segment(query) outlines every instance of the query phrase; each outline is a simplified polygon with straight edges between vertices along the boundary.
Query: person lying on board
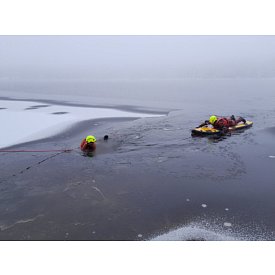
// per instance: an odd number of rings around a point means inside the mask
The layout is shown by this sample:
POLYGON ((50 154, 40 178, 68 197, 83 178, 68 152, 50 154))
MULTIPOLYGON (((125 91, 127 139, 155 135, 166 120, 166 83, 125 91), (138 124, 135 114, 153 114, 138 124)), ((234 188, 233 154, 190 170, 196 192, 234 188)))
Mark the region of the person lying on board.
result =
POLYGON ((243 122, 245 125, 246 121, 243 117, 239 117, 235 118, 234 114, 230 117, 218 117, 214 115, 213 114, 210 118, 200 125, 197 127, 202 127, 208 125, 212 125, 215 129, 220 130, 227 132, 229 127, 236 126, 238 123, 243 122))
POLYGON ((80 145, 81 150, 83 151, 87 151, 91 152, 96 150, 96 138, 94 136, 88 135, 87 137, 83 139, 80 145))

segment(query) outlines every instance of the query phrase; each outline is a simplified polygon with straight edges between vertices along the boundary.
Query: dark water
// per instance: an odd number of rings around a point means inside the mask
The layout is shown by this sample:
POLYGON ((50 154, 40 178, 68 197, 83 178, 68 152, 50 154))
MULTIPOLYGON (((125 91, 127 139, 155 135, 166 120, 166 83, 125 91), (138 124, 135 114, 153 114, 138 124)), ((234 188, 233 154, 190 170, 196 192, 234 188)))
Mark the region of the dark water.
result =
MULTIPOLYGON (((120 101, 143 108, 171 110, 168 116, 135 120, 104 120, 83 122, 79 127, 54 138, 23 145, 19 148, 77 148, 81 139, 92 130, 99 138, 97 151, 92 157, 84 156, 78 149, 70 153, 54 154, 13 154, 1 153, 0 232, 0 239, 49 239, 124 240, 165 239, 188 240, 274 240, 275 221, 274 217, 275 211, 274 195, 275 157, 274 139, 275 133, 275 79, 252 79, 198 80, 193 79, 180 82, 105 83, 101 85, 92 83, 85 87, 75 85, 80 89, 74 101, 80 102, 81 100, 95 104, 115 105, 120 101), (192 138, 190 130, 213 113, 228 115, 241 115, 254 122, 254 127, 221 139, 192 138), (109 139, 106 143, 102 137, 109 134, 109 139)), ((32 89, 30 84, 23 86, 24 93, 21 97, 39 96, 34 92, 37 82, 32 89)), ((1 96, 19 95, 19 86, 8 92, 1 92, 1 96)), ((39 95, 45 99, 54 94, 52 89, 42 85, 45 89, 49 88, 49 94, 45 92, 39 95)), ((59 84, 61 88, 55 99, 70 86, 59 84)))

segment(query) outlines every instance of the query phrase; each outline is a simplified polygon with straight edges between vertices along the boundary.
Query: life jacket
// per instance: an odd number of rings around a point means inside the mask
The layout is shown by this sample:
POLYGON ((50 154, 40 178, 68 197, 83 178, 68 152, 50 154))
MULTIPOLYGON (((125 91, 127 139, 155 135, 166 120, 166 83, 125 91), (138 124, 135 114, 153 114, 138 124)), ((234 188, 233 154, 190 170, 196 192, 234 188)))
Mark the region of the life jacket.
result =
POLYGON ((215 122, 213 126, 215 127, 213 128, 221 129, 225 127, 227 128, 230 127, 230 122, 227 118, 221 117, 222 118, 218 118, 216 122, 215 122))
POLYGON ((81 150, 84 151, 94 151, 96 148, 96 144, 94 143, 87 143, 85 139, 83 139, 80 145, 81 150))

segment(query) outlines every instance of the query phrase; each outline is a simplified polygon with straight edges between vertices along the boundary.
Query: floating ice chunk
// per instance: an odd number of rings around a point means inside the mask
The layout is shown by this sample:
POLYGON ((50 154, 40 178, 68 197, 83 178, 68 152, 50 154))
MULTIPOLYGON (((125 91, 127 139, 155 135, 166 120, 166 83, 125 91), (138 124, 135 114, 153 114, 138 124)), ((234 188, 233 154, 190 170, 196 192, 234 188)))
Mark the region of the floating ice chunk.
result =
POLYGON ((225 208, 225 211, 229 211, 229 208, 225 208))
POLYGON ((269 158, 275 158, 275 156, 271 155, 270 154, 269 158))
POLYGON ((188 198, 185 200, 188 202, 190 202, 190 199, 188 198))
POLYGON ((142 234, 138 234, 138 236, 140 239, 143 235, 142 234))
POLYGON ((227 222, 225 222, 224 225, 226 227, 231 227, 233 225, 231 223, 227 222))
POLYGON ((208 206, 205 204, 200 205, 204 208, 206 208, 208 206))

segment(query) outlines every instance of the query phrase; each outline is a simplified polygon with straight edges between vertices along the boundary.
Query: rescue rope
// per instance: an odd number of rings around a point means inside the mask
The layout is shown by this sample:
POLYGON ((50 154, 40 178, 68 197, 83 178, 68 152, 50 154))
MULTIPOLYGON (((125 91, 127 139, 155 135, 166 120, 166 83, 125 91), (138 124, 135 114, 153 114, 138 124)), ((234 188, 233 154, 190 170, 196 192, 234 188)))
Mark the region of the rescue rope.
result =
POLYGON ((75 149, 65 149, 61 150, 0 150, 0 152, 16 153, 21 152, 70 152, 74 150, 75 149))

